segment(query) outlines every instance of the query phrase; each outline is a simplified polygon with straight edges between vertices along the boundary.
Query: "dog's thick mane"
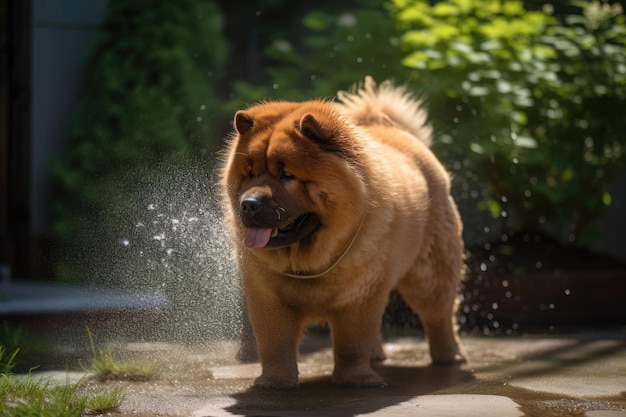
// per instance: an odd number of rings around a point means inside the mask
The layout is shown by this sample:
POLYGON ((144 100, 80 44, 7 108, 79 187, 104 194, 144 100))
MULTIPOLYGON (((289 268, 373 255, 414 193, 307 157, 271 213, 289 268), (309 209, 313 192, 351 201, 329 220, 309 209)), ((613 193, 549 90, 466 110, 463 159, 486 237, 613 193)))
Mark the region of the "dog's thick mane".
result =
POLYGON ((405 87, 395 86, 388 80, 377 86, 372 77, 366 76, 364 83, 356 83, 350 91, 339 91, 337 95, 339 109, 358 125, 364 126, 381 125, 392 125, 408 131, 430 147, 432 140, 432 129, 427 123, 427 114, 422 105, 405 87))

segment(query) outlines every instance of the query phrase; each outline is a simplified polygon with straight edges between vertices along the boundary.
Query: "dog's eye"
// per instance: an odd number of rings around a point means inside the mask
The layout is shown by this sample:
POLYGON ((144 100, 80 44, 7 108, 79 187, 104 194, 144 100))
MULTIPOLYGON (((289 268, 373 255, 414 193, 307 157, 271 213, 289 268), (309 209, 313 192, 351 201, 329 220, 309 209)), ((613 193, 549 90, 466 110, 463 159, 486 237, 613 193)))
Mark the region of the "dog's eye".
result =
POLYGON ((295 180, 296 178, 294 175, 287 171, 283 170, 282 169, 280 176, 280 180, 283 181, 288 181, 295 180))
POLYGON ((255 177, 255 174, 253 169, 250 169, 248 173, 248 177, 251 179, 255 177))

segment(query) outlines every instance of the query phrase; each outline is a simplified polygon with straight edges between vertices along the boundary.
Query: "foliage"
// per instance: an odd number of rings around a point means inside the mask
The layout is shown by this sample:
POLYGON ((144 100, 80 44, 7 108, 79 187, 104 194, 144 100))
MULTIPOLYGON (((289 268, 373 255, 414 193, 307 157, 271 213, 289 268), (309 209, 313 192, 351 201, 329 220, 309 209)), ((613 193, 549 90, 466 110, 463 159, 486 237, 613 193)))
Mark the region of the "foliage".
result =
POLYGON ((434 3, 420 0, 393 0, 394 16, 402 32, 403 64, 415 71, 417 83, 425 88, 429 100, 432 122, 446 145, 447 158, 465 160, 460 177, 487 182, 489 198, 482 204, 495 215, 504 218, 514 213, 522 228, 537 229, 545 220, 571 228, 578 239, 592 218, 611 200, 609 190, 616 176, 622 171, 626 158, 624 151, 626 120, 622 114, 626 98, 626 28, 621 8, 596 1, 576 3, 581 13, 566 16, 562 22, 552 15, 549 5, 542 11, 527 11, 520 0, 447 0, 434 3))
POLYGON ((90 392, 79 389, 78 385, 65 385, 57 386, 43 380, 36 379, 30 374, 24 377, 17 377, 11 373, 18 350, 9 355, 4 347, 0 345, 0 415, 7 417, 80 417, 86 413, 99 414, 114 410, 120 406, 124 398, 123 390, 120 386, 107 389, 100 389, 90 392))
POLYGON ((191 148, 195 151, 207 151, 211 110, 215 105, 215 99, 211 93, 211 85, 223 65, 224 45, 220 40, 221 22, 214 3, 205 1, 164 2, 146 0, 138 2, 111 1, 101 28, 100 37, 87 63, 83 97, 77 107, 70 142, 65 152, 53 163, 53 172, 67 195, 60 218, 55 223, 55 233, 60 236, 70 236, 76 228, 72 221, 78 199, 88 208, 95 208, 124 195, 123 186, 116 181, 118 175, 132 167, 148 167, 169 155, 182 155, 191 148))
POLYGON ((114 207, 119 213, 134 205, 126 198, 143 184, 140 180, 156 163, 166 160, 173 165, 184 163, 186 154, 198 155, 213 154, 210 125, 218 103, 211 87, 221 73, 225 60, 225 44, 221 36, 221 19, 218 8, 213 1, 184 0, 175 2, 148 0, 133 2, 114 0, 109 2, 98 40, 87 62, 82 97, 76 108, 71 135, 66 149, 52 161, 52 173, 59 186, 54 206, 53 234, 58 240, 75 241, 77 248, 94 239, 94 229, 104 233, 101 239, 113 234, 120 225, 118 219, 102 214, 114 207))
POLYGON ((406 82, 411 72, 401 65, 402 54, 398 47, 400 33, 395 29, 394 22, 378 0, 358 0, 353 4, 342 4, 341 9, 333 12, 314 9, 305 14, 295 32, 277 32, 262 49, 267 63, 265 67, 267 81, 260 85, 240 80, 234 84, 234 98, 224 105, 230 113, 261 99, 305 100, 314 97, 333 97, 337 91, 345 89, 368 75, 380 80, 394 77, 399 83, 406 82))

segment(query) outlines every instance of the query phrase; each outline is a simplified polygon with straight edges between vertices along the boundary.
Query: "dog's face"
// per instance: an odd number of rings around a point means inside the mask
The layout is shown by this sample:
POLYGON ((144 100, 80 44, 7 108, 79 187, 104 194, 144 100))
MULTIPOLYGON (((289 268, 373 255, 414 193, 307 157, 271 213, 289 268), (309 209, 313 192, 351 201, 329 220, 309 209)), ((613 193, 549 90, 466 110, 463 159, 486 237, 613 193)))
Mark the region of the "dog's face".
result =
POLYGON ((278 102, 261 104, 236 113, 234 120, 235 134, 230 149, 229 161, 224 174, 232 210, 238 220, 238 229, 246 247, 253 249, 297 248, 300 253, 308 251, 317 253, 335 250, 337 244, 357 226, 364 210, 366 189, 358 169, 358 155, 349 127, 342 123, 330 103, 320 102, 301 103, 278 102))

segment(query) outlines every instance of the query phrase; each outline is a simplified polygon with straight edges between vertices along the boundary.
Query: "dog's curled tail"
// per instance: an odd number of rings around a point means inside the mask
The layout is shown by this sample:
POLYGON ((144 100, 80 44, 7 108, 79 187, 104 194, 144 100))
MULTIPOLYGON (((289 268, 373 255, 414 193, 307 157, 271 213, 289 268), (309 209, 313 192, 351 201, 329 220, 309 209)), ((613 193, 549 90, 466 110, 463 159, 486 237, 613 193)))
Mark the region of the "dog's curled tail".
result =
POLYGON ((431 145, 432 128, 427 124, 427 113, 422 107, 420 101, 407 91, 405 87, 395 86, 389 79, 377 86, 372 77, 366 76, 364 83, 355 84, 350 91, 339 91, 337 95, 342 111, 358 125, 364 126, 379 125, 392 125, 408 131, 417 137, 427 145, 431 145))

